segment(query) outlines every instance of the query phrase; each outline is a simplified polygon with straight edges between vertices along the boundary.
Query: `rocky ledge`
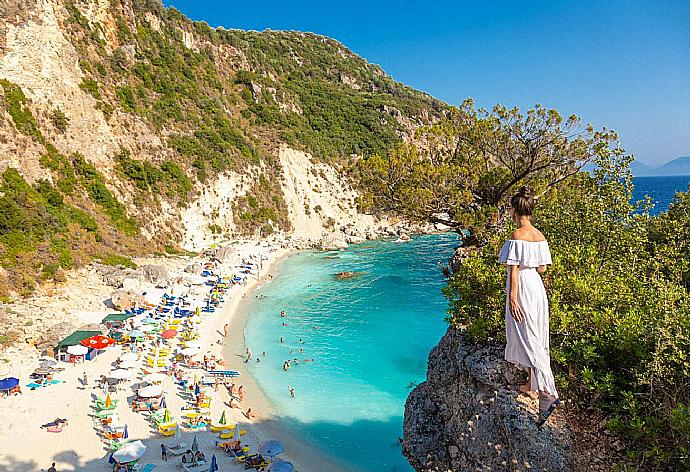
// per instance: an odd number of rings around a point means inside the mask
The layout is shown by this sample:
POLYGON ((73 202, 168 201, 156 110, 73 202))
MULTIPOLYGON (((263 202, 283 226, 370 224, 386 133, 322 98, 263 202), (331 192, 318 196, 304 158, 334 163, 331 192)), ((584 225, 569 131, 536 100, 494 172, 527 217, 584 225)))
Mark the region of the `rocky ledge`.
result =
POLYGON ((416 387, 409 396, 405 408, 403 452, 417 471, 464 471, 485 470, 506 471, 521 470, 562 471, 579 470, 573 447, 572 434, 560 411, 554 414, 547 425, 540 429, 536 426, 537 402, 516 394, 509 386, 524 382, 524 374, 503 360, 503 347, 498 345, 481 346, 471 343, 462 331, 450 328, 429 356, 427 380, 416 387))

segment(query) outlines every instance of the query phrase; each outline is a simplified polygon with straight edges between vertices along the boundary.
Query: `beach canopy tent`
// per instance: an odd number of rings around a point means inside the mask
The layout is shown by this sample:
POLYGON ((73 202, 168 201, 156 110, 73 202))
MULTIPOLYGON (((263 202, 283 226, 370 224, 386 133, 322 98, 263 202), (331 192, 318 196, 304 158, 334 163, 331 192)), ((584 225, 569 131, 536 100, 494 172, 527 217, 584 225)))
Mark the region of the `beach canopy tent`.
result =
POLYGON ((134 314, 120 313, 114 313, 108 315, 102 319, 101 323, 106 325, 108 328, 119 327, 123 325, 126 320, 134 316, 134 314))
MULTIPOLYGON (((71 346, 82 346, 80 342, 93 336, 102 335, 100 331, 77 330, 69 336, 65 338, 57 344, 57 356, 59 360, 70 361, 70 355, 66 350, 71 346)), ((90 349, 85 355, 86 360, 90 360, 96 356, 101 351, 94 349, 90 349)))

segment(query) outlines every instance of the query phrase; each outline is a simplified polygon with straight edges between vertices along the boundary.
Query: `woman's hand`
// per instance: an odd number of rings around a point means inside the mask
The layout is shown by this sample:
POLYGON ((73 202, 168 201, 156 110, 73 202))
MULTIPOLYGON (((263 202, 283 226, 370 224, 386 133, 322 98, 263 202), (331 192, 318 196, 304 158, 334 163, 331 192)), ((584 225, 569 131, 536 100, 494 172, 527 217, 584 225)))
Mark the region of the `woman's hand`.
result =
POLYGON ((520 306, 517 295, 511 295, 509 298, 509 304, 510 312, 515 321, 519 323, 523 322, 525 317, 523 312, 520 306))

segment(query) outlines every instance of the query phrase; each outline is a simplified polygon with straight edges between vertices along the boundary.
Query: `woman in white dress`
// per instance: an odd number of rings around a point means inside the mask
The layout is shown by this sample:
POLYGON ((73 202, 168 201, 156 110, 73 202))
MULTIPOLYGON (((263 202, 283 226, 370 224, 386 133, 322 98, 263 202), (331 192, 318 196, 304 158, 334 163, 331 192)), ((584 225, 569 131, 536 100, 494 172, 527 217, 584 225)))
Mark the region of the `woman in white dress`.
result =
POLYGON ((549 344, 549 307, 545 289, 540 274, 546 270, 546 265, 552 263, 548 244, 541 232, 531 225, 531 217, 534 204, 533 199, 528 190, 524 186, 511 200, 511 215, 519 227, 502 247, 499 256, 499 261, 507 265, 506 340, 505 359, 528 371, 528 379, 526 384, 519 386, 519 391, 534 399, 539 398, 540 415, 537 424, 542 426, 560 403, 550 365, 549 344))

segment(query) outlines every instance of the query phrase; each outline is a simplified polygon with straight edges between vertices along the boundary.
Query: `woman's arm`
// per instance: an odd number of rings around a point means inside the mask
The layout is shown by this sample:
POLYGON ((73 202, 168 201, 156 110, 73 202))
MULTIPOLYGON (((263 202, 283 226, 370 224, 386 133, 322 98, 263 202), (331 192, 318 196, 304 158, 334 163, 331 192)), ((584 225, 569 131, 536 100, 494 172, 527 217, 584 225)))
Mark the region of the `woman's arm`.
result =
POLYGON ((513 265, 509 265, 508 268, 509 271, 510 285, 509 302, 510 312, 514 319, 519 323, 524 320, 524 315, 520 306, 518 297, 519 285, 519 266, 513 265))
POLYGON ((538 273, 544 273, 546 271, 547 267, 546 265, 542 265, 538 266, 537 269, 536 269, 538 273))

